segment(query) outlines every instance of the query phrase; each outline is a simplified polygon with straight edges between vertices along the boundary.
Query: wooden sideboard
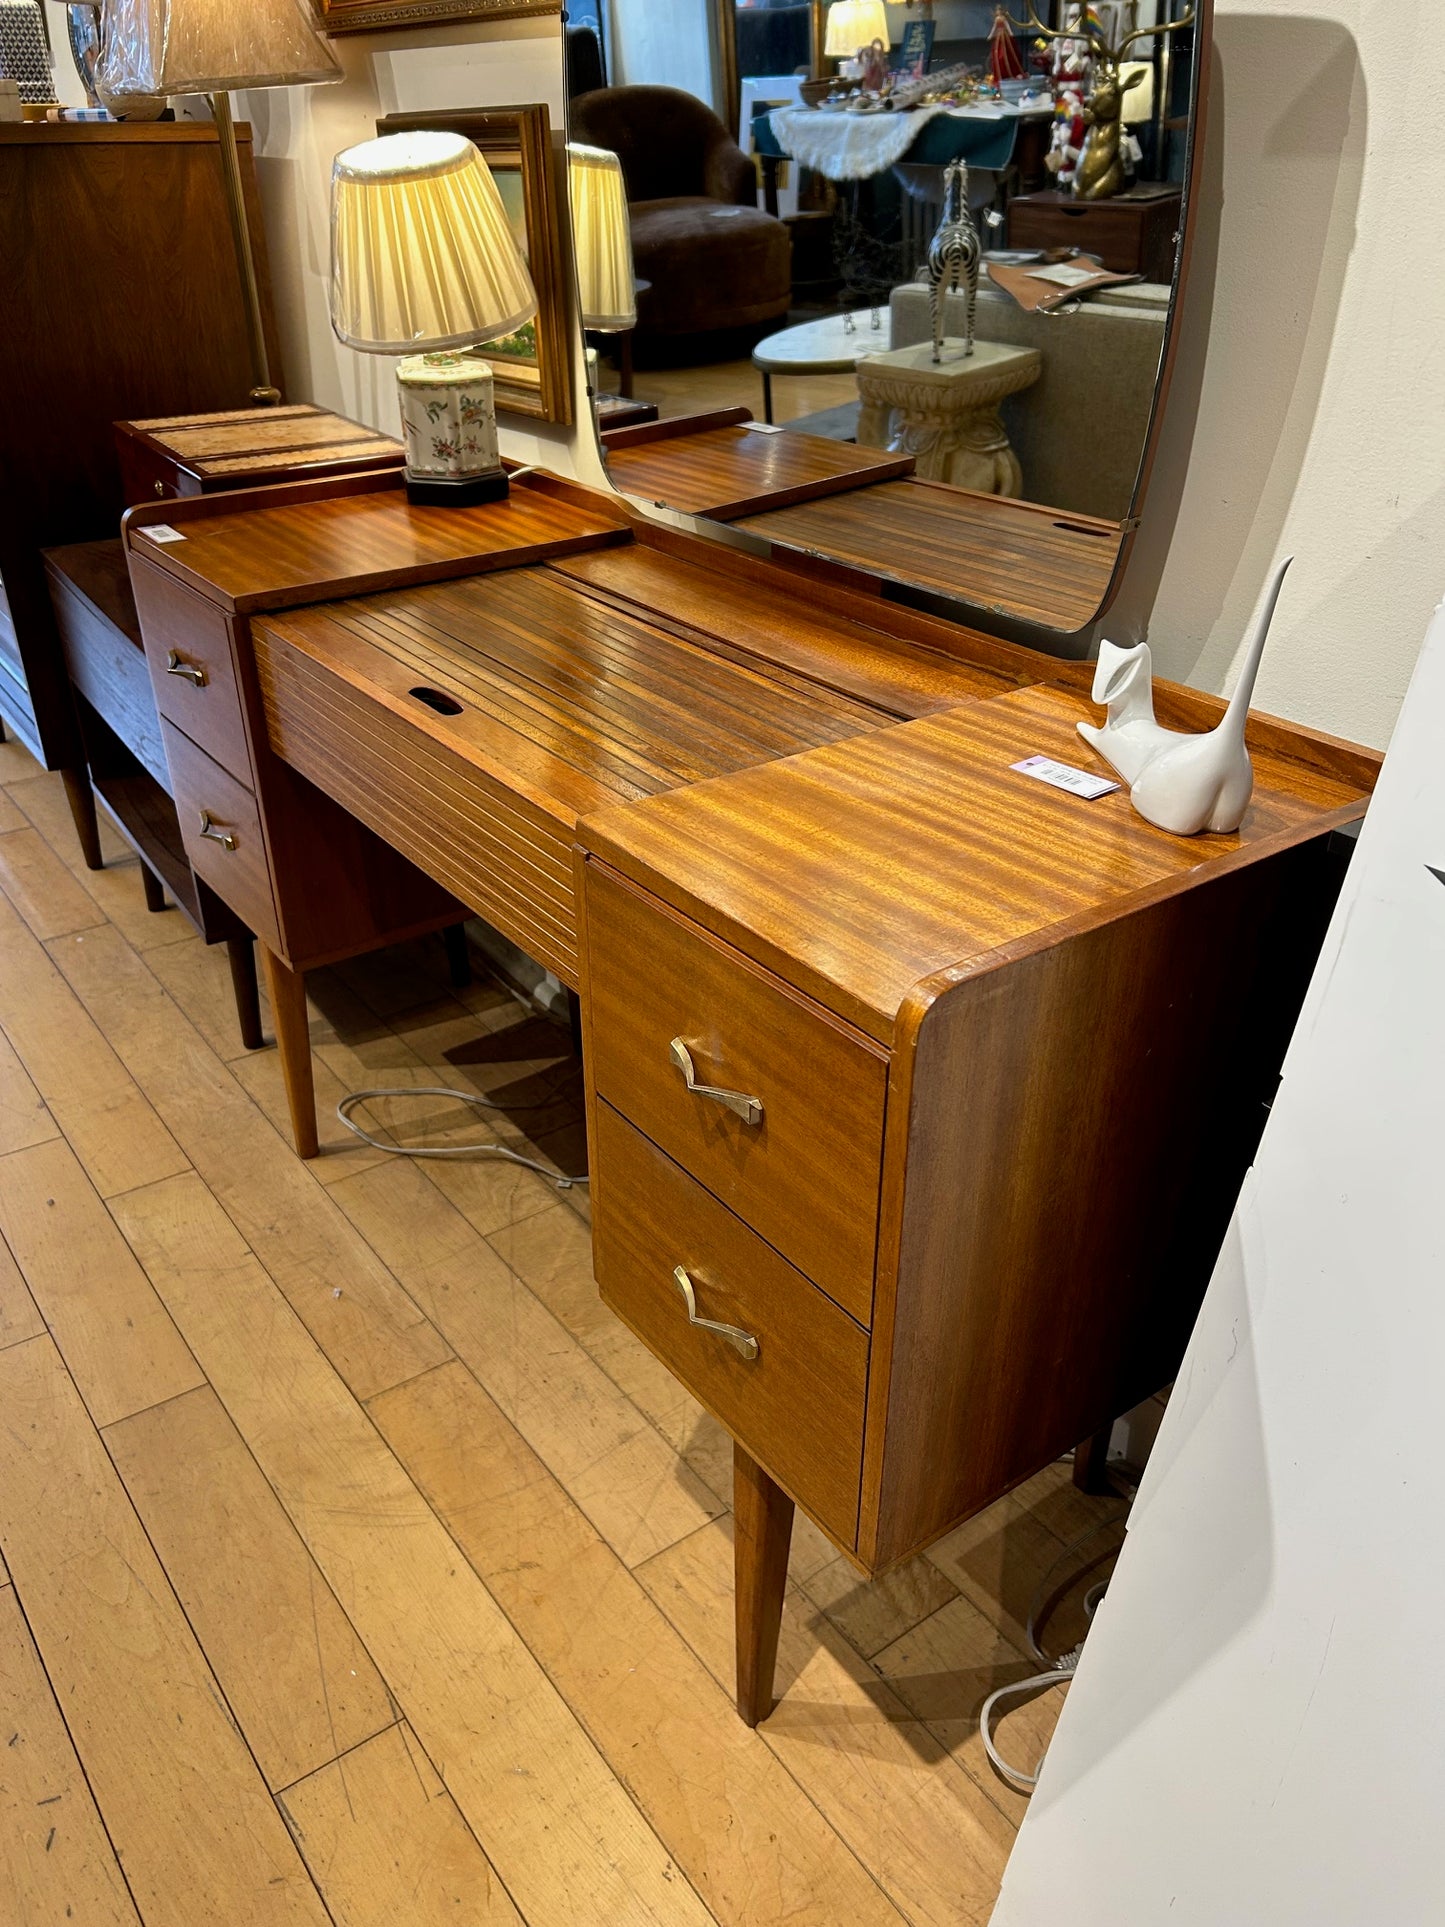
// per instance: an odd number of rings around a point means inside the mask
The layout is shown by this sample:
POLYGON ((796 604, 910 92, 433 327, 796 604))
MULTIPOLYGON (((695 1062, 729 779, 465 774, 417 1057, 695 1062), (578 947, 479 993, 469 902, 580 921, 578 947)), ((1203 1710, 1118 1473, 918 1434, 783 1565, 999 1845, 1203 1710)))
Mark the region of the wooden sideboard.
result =
MULTIPOLYGON (((822 581, 684 534, 646 524, 612 499, 532 474, 501 504, 465 511, 413 510, 383 476, 132 511, 125 534, 152 669, 180 649, 208 669, 203 691, 157 679, 167 755, 197 872, 261 933, 286 981, 335 950, 367 863, 384 851, 485 917, 582 995, 597 1273, 605 1299, 729 1429, 736 1442, 738 1708, 752 1722, 768 1711, 794 1502, 867 1574, 884 1570, 1024 1479, 1172 1375, 1256 1141, 1338 884, 1330 833, 1362 815, 1379 759, 1265 717, 1250 719, 1257 793, 1238 835, 1176 839, 1143 823, 1120 790, 1088 803, 1016 771, 1033 754, 1084 764, 1089 671, 822 581)), ((279 1038, 301 1142, 310 1071, 299 1021, 279 1038)), ((1174 727, 1211 727, 1219 701, 1165 685, 1157 709, 1174 727)))
MULTIPOLYGON (((214 126, 197 120, 140 124, 0 124, 0 263, 5 285, 4 404, 0 411, 0 716, 47 766, 62 771, 86 861, 101 867, 94 805, 41 556, 46 547, 115 538, 125 502, 112 425, 118 418, 226 408, 244 402, 252 380, 245 314, 214 126)), ((250 129, 236 130, 269 335, 270 321, 265 255, 252 173, 250 129)))

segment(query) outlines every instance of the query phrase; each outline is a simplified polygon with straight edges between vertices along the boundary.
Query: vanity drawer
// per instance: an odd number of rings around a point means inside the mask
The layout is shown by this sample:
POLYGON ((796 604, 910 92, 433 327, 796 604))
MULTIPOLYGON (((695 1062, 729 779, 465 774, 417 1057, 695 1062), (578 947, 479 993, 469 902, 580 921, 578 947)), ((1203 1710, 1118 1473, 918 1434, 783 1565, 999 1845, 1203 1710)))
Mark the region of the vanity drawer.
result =
POLYGON ((218 610, 147 562, 143 554, 133 553, 131 575, 158 710, 243 784, 251 785, 252 767, 227 620, 218 610))
POLYGON ((185 850, 194 872, 274 951, 281 951, 269 866, 255 797, 169 721, 163 718, 161 728, 185 850))
POLYGON ((856 1541, 869 1341, 866 1332, 603 1101, 597 1107, 593 1261, 602 1297, 750 1453, 833 1535, 850 1548, 856 1541), (726 1337, 693 1324, 674 1272, 680 1266, 691 1280, 698 1317, 724 1323, 756 1339, 756 1355, 748 1358, 726 1337))
POLYGON ((593 1081, 598 1092, 862 1324, 870 1322, 887 1075, 886 1059, 853 1033, 720 942, 592 862, 586 868, 587 987, 592 1013, 593 1081), (754 1097, 761 1105, 760 1121, 750 1122, 715 1099, 693 1091, 671 1052, 678 1039, 691 1058, 695 1082, 754 1097))

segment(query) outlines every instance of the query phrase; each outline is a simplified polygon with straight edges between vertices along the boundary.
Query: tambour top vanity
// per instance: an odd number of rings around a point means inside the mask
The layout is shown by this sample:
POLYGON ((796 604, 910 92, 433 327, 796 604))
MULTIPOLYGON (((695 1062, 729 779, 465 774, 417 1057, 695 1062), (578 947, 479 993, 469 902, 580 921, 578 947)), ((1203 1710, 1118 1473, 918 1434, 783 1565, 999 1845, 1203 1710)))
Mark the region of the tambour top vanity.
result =
MULTIPOLYGON (((886 1568, 1166 1381, 1174 1367, 1250 1154, 1334 896, 1329 832, 1362 813, 1375 759, 1283 724, 1253 720, 1256 797, 1239 835, 1177 840, 1143 824, 1120 791, 1086 803, 1014 770, 1029 755, 1079 760, 1088 671, 846 589, 807 588, 789 568, 647 523, 606 498, 537 475, 514 483, 510 502, 455 513, 415 510, 386 475, 160 505, 130 513, 125 537, 189 856, 198 874, 262 936, 273 990, 366 936, 446 921, 460 899, 582 993, 597 1269, 602 1294, 738 1440, 739 1698, 745 1718, 766 1713, 793 1500, 868 1572, 886 1568)), ((294 1115, 309 1116, 309 1055, 301 1022, 280 1031, 294 1115)), ((1166 720, 1207 727, 1219 701, 1181 689, 1160 692, 1166 720)))
MULTIPOLYGON (((1255 798, 1238 834, 1179 839, 1146 825, 1121 789, 1089 801, 1019 771, 1032 756, 1092 765, 1075 725, 1094 716, 1087 667, 986 631, 1001 628, 897 582, 769 538, 747 488, 712 497, 751 525, 727 535, 531 470, 502 502, 457 511, 413 507, 386 473, 134 509, 124 535, 190 863, 264 942, 299 1145, 315 1152, 302 973, 363 943, 477 912, 582 997, 597 1281, 607 1302, 726 1426, 736 1442, 739 1710, 752 1722, 768 1712, 794 1502, 866 1573, 901 1561, 1171 1377, 1258 1135, 1339 880, 1331 833, 1362 815, 1378 758, 1279 721, 1251 718, 1255 798)), ((1056 511, 983 499, 981 528, 1012 528, 1013 560, 1043 602, 1081 524, 1056 511)), ((827 463, 787 462, 792 497, 797 513, 905 481, 835 452, 827 463)), ((1156 691, 1161 721, 1200 730, 1219 719, 1218 699, 1167 684, 1156 691)), ((1076 636, 1077 582, 1058 577, 1063 618, 1050 641, 1076 636)), ((1195 71, 1207 57, 1207 6, 1193 42, 1195 71)))

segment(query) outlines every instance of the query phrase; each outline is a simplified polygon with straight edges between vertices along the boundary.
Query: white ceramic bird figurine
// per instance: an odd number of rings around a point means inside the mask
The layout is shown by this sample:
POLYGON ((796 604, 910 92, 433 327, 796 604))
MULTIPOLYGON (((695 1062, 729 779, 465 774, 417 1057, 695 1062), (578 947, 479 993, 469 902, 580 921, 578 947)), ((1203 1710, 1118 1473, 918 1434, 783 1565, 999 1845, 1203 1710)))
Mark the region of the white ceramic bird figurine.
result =
POLYGON ((1178 733, 1161 726, 1154 717, 1150 651, 1145 642, 1128 649, 1103 641, 1092 691, 1093 700, 1108 705, 1104 725, 1078 724, 1078 731, 1130 787, 1130 801, 1139 814, 1157 827, 1178 835, 1233 832, 1241 825, 1252 794, 1253 770, 1245 743, 1245 727, 1265 642, 1291 557, 1278 562, 1259 604, 1239 680, 1220 724, 1205 734, 1178 733))

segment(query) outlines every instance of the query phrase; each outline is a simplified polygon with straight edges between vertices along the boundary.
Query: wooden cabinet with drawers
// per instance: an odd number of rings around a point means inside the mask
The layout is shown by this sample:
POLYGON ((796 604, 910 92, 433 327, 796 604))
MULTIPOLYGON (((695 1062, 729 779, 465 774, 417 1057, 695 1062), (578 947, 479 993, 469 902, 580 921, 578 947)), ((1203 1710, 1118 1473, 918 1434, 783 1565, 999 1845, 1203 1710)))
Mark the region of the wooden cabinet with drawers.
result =
POLYGON ((1042 786, 1015 768, 1029 754, 1068 760, 1088 705, 1071 690, 1041 687, 1005 694, 592 817, 580 827, 595 1259, 601 1294, 732 1433, 739 1456, 739 1709, 752 1721, 768 1711, 787 1533, 794 1500, 868 1574, 906 1559, 1171 1377, 1254 1146, 1333 896, 1335 857, 1305 826, 1349 807, 1352 778, 1256 748, 1256 801, 1240 839, 1173 839, 1142 822, 1121 790, 1092 803, 1042 786))

